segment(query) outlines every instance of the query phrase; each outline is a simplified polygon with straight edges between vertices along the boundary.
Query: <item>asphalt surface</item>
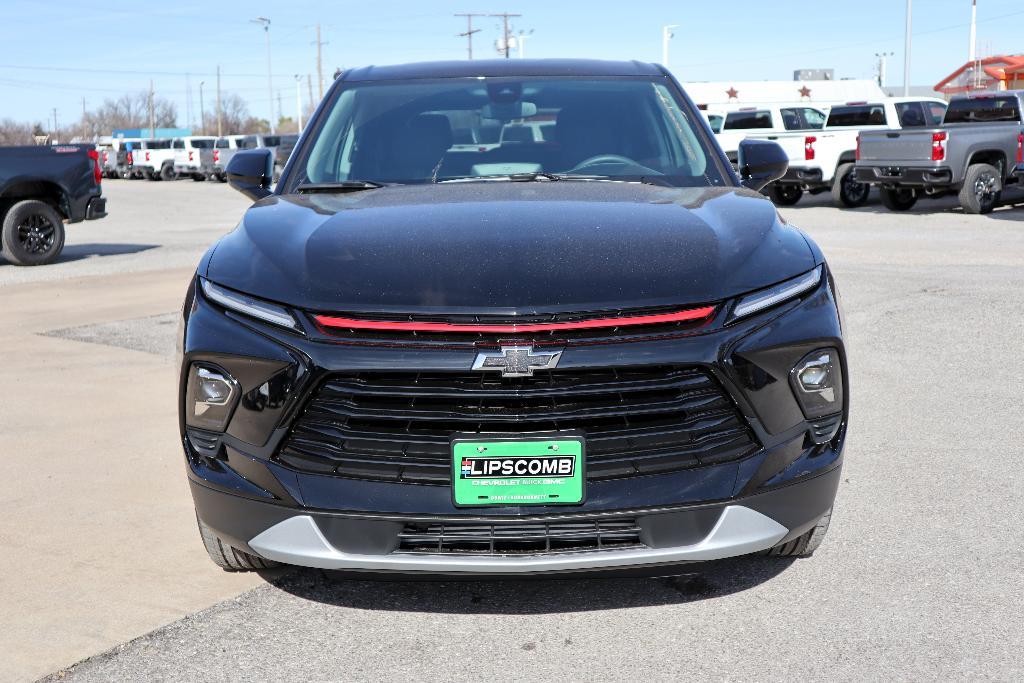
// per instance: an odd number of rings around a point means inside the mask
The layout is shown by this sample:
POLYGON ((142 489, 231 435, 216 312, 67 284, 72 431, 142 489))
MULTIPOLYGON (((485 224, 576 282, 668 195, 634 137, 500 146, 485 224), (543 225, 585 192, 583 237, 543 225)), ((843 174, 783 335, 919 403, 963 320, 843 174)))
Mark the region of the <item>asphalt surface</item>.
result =
MULTIPOLYGON (((1021 680, 1024 676, 1024 515, 1021 511, 1024 356, 1024 202, 986 216, 966 216, 949 199, 921 202, 911 213, 890 214, 875 201, 861 210, 838 211, 816 197, 782 213, 818 240, 837 275, 848 326, 853 411, 843 478, 828 537, 812 559, 746 558, 699 568, 679 579, 542 580, 525 582, 381 582, 338 578, 305 569, 267 579, 262 585, 54 674, 54 678, 88 681, 281 679, 316 680, 728 679, 733 680, 1021 680)), ((89 343, 161 348, 151 340, 153 324, 134 316, 111 326, 80 325, 54 333, 89 343)), ((230 213, 225 188, 180 183, 140 185, 147 196, 159 189, 196 212, 216 197, 216 212, 230 213)), ((153 219, 177 240, 190 233, 173 210, 153 219)), ((181 241, 164 248, 169 258, 198 257, 202 246, 181 241)), ((103 269, 145 255, 113 255, 103 269)), ((160 243, 159 226, 151 235, 121 240, 160 243)), ((206 243, 224 228, 206 220, 206 243)), ((119 188, 121 203, 133 201, 125 188, 119 188)))

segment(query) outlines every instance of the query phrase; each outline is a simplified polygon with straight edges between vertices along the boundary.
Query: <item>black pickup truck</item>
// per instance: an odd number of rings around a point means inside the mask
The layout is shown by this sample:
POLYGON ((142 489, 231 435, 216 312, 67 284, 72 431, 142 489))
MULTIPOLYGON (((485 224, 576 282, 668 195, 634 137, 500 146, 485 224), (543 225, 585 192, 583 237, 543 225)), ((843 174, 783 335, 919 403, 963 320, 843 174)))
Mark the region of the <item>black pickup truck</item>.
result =
POLYGON ((101 189, 102 172, 97 151, 90 145, 56 145, 47 146, 0 147, 0 238, 6 260, 17 265, 41 265, 54 261, 62 251, 65 239, 64 224, 106 217, 106 202, 101 189))

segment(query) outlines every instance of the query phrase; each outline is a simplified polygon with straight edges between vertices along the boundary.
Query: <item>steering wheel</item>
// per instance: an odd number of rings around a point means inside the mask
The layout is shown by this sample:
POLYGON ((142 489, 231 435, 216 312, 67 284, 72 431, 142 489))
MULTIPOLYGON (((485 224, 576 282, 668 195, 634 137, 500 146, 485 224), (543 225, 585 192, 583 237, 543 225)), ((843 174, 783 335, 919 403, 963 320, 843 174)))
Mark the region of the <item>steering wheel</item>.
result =
POLYGON ((627 157, 614 154, 601 154, 593 156, 582 161, 572 168, 569 173, 571 173, 590 166, 594 166, 612 164, 634 166, 640 166, 637 162, 627 157))

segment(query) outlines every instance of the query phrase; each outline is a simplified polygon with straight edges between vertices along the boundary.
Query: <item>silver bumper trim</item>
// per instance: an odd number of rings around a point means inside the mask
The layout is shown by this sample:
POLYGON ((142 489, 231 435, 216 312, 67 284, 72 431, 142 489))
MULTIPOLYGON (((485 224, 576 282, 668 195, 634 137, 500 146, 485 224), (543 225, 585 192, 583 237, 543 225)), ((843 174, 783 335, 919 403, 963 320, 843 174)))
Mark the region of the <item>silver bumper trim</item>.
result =
POLYGON ((294 565, 335 570, 369 570, 411 572, 435 572, 501 574, 624 567, 662 563, 715 560, 765 550, 774 546, 789 532, 786 528, 763 514, 742 506, 731 505, 724 508, 714 527, 703 540, 688 546, 581 552, 537 555, 485 556, 450 554, 395 553, 380 555, 351 554, 337 550, 325 538, 313 518, 307 515, 294 516, 267 529, 249 541, 249 546, 264 558, 294 565))

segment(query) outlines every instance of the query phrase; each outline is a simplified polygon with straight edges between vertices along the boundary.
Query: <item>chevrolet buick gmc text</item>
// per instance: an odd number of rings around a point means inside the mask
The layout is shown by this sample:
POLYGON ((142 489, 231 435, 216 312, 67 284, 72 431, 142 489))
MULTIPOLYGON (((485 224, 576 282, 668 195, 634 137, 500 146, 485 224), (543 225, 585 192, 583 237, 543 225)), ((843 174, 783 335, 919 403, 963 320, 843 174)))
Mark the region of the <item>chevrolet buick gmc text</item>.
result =
POLYGON ((226 170, 230 184, 256 201, 239 224, 204 255, 184 302, 181 330, 180 429, 202 539, 212 559, 224 569, 255 569, 282 563, 337 570, 455 575, 513 575, 651 568, 760 552, 796 556, 812 554, 827 530, 840 475, 850 399, 842 324, 833 276, 818 247, 756 191, 786 172, 786 155, 771 141, 742 142, 736 176, 698 111, 666 69, 636 62, 499 60, 370 67, 348 71, 332 85, 273 189, 273 155, 263 149, 238 151, 226 170))

